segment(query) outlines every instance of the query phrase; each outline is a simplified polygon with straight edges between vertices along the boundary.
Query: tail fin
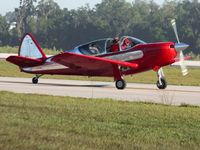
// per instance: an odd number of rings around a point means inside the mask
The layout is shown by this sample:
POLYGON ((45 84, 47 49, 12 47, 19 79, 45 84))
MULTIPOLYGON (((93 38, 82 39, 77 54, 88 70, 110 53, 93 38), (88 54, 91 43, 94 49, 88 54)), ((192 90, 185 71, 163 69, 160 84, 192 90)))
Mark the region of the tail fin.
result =
POLYGON ((19 49, 18 56, 11 56, 6 59, 8 61, 14 64, 19 66, 20 67, 31 67, 41 65, 43 64, 46 57, 44 53, 38 44, 33 36, 29 33, 27 33, 22 39, 19 49))
POLYGON ((29 33, 27 33, 22 39, 19 49, 19 51, 18 55, 21 56, 31 58, 37 58, 35 59, 42 58, 46 58, 46 57, 43 51, 36 41, 34 37, 29 33))

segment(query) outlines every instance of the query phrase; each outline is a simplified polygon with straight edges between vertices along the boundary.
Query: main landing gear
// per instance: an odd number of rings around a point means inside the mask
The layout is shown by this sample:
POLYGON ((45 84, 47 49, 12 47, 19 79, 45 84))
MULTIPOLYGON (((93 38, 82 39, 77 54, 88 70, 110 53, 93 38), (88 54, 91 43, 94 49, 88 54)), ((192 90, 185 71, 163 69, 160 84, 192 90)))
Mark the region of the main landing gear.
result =
POLYGON ((167 86, 167 82, 165 78, 164 73, 162 68, 160 68, 157 73, 158 79, 157 83, 156 84, 159 89, 165 89, 167 86))
POLYGON ((120 68, 121 67, 117 65, 113 65, 113 71, 114 77, 115 85, 117 89, 122 90, 126 88, 126 81, 124 80, 123 79, 120 68))
POLYGON ((32 78, 32 82, 33 84, 37 84, 38 83, 38 79, 43 75, 36 75, 36 76, 32 78))

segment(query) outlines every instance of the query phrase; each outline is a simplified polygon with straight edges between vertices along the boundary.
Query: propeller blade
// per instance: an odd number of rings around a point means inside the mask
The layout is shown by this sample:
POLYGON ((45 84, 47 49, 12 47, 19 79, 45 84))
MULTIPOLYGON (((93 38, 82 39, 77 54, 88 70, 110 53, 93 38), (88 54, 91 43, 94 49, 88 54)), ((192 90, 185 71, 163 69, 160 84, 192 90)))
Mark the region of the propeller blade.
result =
POLYGON ((185 64, 183 52, 181 50, 180 52, 180 65, 183 77, 184 75, 185 77, 188 73, 188 71, 185 64))
POLYGON ((175 35, 178 42, 179 43, 180 43, 177 30, 176 23, 175 19, 172 19, 171 22, 172 26, 174 30, 175 35))

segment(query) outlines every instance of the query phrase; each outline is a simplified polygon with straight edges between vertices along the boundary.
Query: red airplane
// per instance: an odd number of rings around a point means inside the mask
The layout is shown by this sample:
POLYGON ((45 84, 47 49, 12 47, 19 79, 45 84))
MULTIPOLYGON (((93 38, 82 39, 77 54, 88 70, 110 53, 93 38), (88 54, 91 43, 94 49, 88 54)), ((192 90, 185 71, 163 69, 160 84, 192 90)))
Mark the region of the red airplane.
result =
POLYGON ((75 48, 47 58, 41 48, 38 44, 33 36, 28 32, 22 39, 19 49, 18 56, 9 56, 6 60, 14 64, 19 66, 21 71, 26 73, 37 74, 32 80, 32 84, 37 84, 39 77, 46 74, 55 75, 71 75, 90 76, 113 77, 116 84, 116 89, 123 89, 126 87, 126 83, 124 79, 123 81, 123 76, 142 72, 147 71, 152 69, 157 72, 158 78, 157 84, 156 84, 159 89, 165 89, 167 85, 163 71, 162 67, 169 65, 177 61, 180 61, 182 72, 185 76, 188 72, 184 64, 184 57, 182 51, 186 49, 189 45, 184 43, 180 43, 178 38, 175 20, 172 20, 172 23, 178 43, 168 42, 146 43, 136 38, 128 36, 124 36, 119 39, 117 38, 109 38, 97 40, 75 47, 75 48), (179 53, 180 57, 176 58, 179 53))

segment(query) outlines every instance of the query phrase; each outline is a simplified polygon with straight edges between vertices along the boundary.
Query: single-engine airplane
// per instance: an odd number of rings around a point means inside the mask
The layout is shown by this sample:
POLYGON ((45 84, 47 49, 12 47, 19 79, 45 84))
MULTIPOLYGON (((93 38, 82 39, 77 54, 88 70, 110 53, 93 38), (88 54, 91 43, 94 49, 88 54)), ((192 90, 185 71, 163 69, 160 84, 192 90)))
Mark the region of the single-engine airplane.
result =
POLYGON ((180 61, 182 72, 185 76, 188 72, 184 62, 185 57, 183 55, 182 51, 186 49, 189 45, 184 43, 180 43, 177 32, 175 20, 171 21, 178 43, 172 42, 168 42, 146 43, 143 41, 133 37, 129 36, 124 36, 119 39, 115 38, 108 38, 97 40, 80 45, 71 50, 66 51, 56 55, 47 58, 41 48, 38 44, 33 36, 28 32, 22 39, 19 49, 18 56, 9 56, 6 60, 14 64, 19 66, 21 71, 26 73, 37 74, 32 80, 32 84, 37 84, 39 77, 46 74, 55 75, 70 75, 91 76, 114 77, 115 84, 117 89, 123 89, 126 87, 126 83, 123 79, 123 76, 142 72, 147 71, 152 69, 157 72, 158 80, 156 84, 159 89, 164 89, 168 86, 164 75, 162 67, 169 65, 177 61, 180 61), (176 56, 179 55, 179 58, 176 56))

